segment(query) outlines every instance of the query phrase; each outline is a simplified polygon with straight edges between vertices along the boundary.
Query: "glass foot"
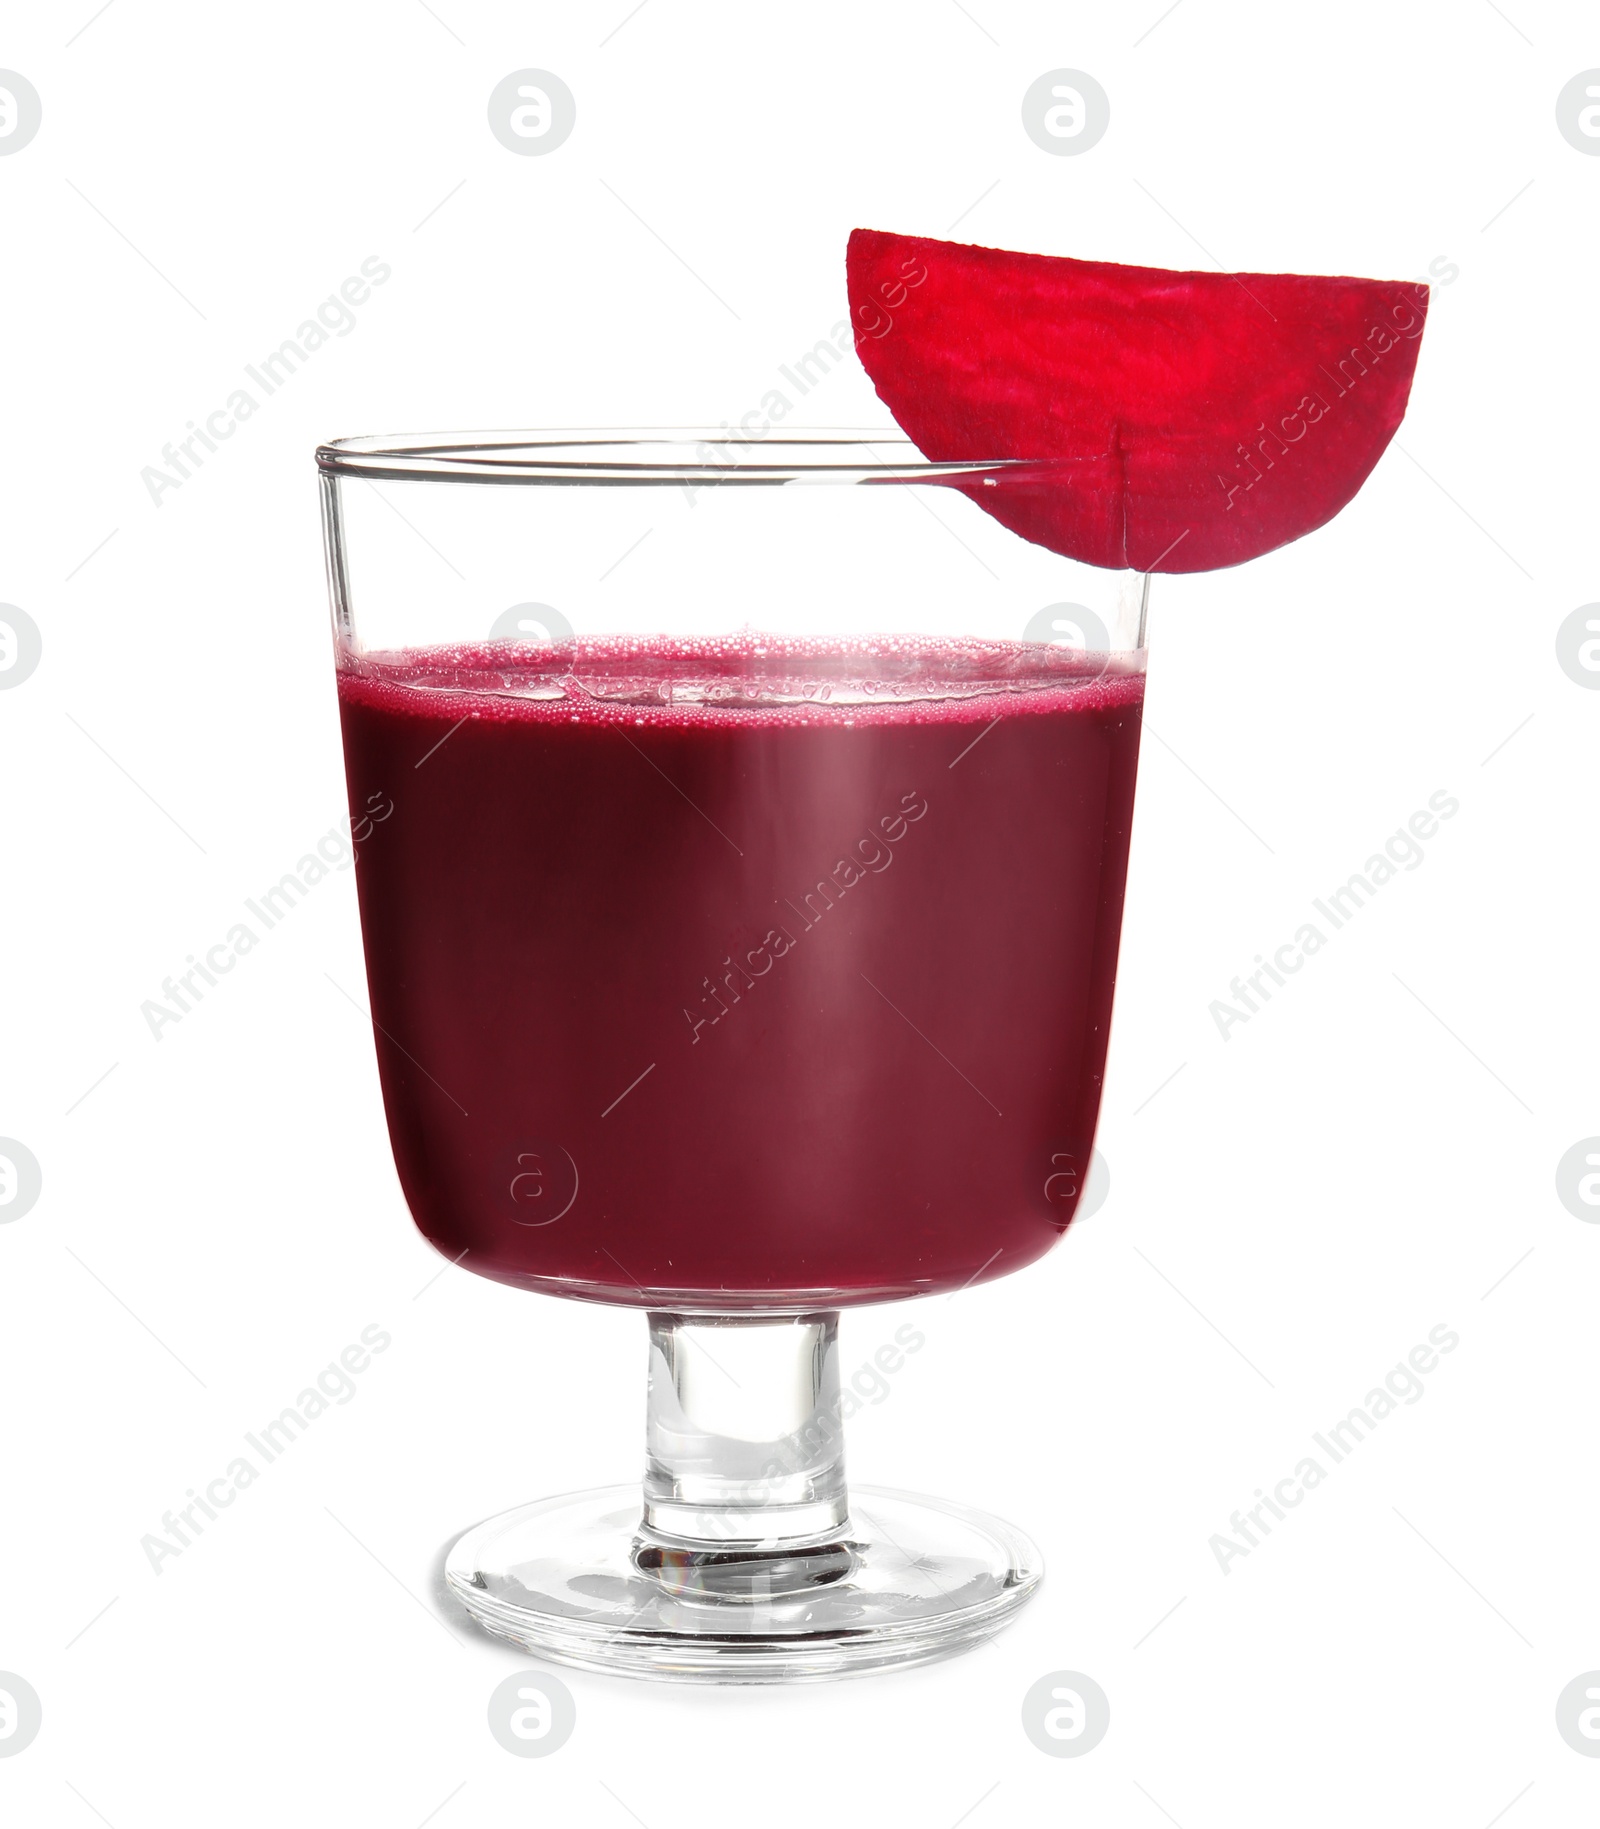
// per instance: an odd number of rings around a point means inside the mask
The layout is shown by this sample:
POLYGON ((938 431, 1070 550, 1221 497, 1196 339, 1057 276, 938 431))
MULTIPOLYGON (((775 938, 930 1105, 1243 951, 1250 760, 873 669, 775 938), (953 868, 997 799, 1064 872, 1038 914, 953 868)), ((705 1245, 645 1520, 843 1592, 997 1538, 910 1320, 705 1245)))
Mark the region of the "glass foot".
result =
POLYGON ((1037 1548, 1020 1531, 995 1518, 952 1503, 870 1486, 850 1489, 848 1518, 839 1529, 781 1545, 687 1543, 642 1524, 640 1488, 624 1485, 539 1501, 494 1517, 465 1532, 448 1554, 444 1571, 449 1588, 482 1627, 542 1658, 595 1671, 681 1681, 753 1684, 820 1680, 930 1662, 984 1641, 1008 1624, 1039 1586, 1043 1571, 1037 1548))

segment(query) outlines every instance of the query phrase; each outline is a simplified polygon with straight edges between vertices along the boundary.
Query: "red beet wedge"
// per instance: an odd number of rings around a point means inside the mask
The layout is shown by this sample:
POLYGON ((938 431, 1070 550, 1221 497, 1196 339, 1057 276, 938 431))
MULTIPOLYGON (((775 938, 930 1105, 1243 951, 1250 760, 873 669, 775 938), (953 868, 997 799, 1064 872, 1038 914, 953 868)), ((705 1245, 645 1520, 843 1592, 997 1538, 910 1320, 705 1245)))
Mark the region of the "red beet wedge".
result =
POLYGON ((1392 438, 1406 407, 1429 301, 1426 285, 1350 278, 1170 271, 1012 252, 858 229, 850 237, 846 270, 857 350, 879 394, 904 431, 932 461, 1028 458, 1039 467, 970 491, 1003 525, 1057 552, 1104 567, 1181 572, 1226 567, 1260 555, 1323 524, 1349 502, 1392 438))

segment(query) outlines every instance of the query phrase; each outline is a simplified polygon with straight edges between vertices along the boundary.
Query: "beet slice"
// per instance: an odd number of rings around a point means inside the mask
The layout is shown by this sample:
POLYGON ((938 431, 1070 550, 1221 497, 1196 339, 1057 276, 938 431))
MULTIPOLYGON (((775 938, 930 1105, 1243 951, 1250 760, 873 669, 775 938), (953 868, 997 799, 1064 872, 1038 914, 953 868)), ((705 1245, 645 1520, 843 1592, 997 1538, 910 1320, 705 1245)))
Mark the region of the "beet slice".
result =
POLYGON ((857 350, 880 396, 908 437, 933 461, 1026 459, 1029 467, 965 491, 1013 531, 1065 555, 1104 567, 1179 572, 1221 568, 1255 557, 1323 525, 1354 496, 1401 423, 1429 303, 1426 285, 1347 278, 1173 271, 1032 255, 858 228, 849 238, 847 276, 857 350))

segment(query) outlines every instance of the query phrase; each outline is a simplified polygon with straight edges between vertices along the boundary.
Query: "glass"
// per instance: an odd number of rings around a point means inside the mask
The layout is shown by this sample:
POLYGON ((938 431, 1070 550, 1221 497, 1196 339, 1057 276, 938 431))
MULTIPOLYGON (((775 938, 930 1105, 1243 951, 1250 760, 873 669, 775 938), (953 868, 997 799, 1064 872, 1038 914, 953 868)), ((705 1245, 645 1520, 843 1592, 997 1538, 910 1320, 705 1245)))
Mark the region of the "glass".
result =
MULTIPOLYGON (((598 1669, 727 1681, 795 1681, 928 1660, 988 1637, 1016 1614, 1043 1574, 1035 1547, 1008 1524, 957 1505, 845 1484, 842 1423, 866 1394, 840 1381, 839 1309, 966 1288, 1033 1262, 1071 1221, 1091 1153, 1110 1021, 1142 705, 1147 578, 1078 565, 1016 536, 1003 522, 1070 478, 1046 463, 930 464, 897 435, 808 432, 748 441, 723 430, 524 432, 340 440, 318 449, 339 690, 375 1044, 395 1162, 415 1223, 445 1257, 500 1282, 649 1311, 645 1484, 534 1502, 467 1531, 447 1558, 448 1584, 479 1623, 543 1656, 598 1669)), ((924 1339, 911 1320, 873 1355, 869 1377, 892 1378, 924 1339)))

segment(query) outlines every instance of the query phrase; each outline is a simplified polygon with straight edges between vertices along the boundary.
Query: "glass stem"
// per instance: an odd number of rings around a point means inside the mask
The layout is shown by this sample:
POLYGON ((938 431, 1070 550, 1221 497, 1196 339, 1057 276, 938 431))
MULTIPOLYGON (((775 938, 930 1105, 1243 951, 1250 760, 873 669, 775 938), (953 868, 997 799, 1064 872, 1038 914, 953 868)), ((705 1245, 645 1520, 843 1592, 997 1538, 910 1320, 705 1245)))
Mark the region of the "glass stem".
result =
POLYGON ((783 1554, 834 1540, 848 1523, 838 1367, 838 1313, 827 1312, 775 1317, 650 1315, 647 1435, 642 1536, 663 1545, 717 1552, 783 1554))

